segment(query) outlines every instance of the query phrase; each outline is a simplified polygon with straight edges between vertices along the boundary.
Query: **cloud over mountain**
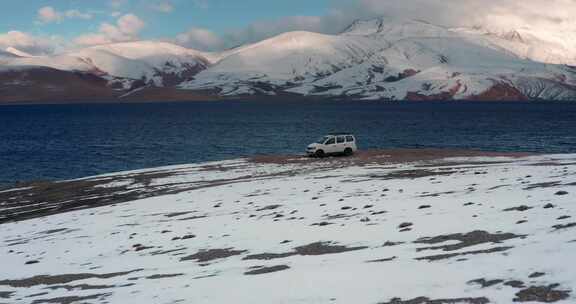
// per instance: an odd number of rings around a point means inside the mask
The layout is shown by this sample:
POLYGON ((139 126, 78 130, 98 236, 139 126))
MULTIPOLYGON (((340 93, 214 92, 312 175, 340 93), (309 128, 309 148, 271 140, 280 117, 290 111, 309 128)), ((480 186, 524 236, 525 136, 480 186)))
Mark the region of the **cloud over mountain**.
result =
POLYGON ((76 38, 75 42, 80 45, 94 45, 136 40, 140 31, 147 25, 144 21, 134 14, 126 14, 117 19, 116 24, 104 23, 101 24, 98 32, 94 33, 86 34, 76 38))
POLYGON ((49 38, 31 35, 31 34, 19 31, 10 31, 6 33, 0 34, 0 49, 4 49, 12 47, 25 52, 37 55, 45 54, 49 54, 58 48, 59 42, 54 38, 49 38))
MULTIPOLYGON (((475 26, 495 31, 508 31, 512 29, 537 28, 543 31, 576 31, 576 19, 572 16, 576 9, 576 0, 552 0, 548 1, 534 0, 517 1, 513 0, 493 0, 488 2, 481 0, 359 0, 352 3, 337 0, 331 10, 322 16, 291 16, 273 20, 260 20, 240 29, 233 29, 220 34, 210 32, 210 36, 204 33, 204 37, 211 41, 222 40, 222 47, 231 47, 241 44, 258 41, 284 32, 301 30, 332 34, 340 32, 355 19, 370 19, 375 17, 386 16, 401 19, 416 19, 450 27, 475 26)), ((204 44, 200 43, 188 43, 197 39, 176 39, 177 42, 185 46, 192 47, 204 44)), ((200 35, 192 35, 202 40, 200 35)))

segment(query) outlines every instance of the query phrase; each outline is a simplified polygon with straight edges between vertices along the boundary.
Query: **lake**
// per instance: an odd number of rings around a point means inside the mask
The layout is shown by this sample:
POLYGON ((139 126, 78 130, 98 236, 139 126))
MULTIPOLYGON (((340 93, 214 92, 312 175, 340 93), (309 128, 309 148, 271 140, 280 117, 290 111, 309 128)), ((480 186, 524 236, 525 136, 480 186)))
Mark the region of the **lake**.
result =
POLYGON ((226 101, 216 102, 121 104, 1 106, 0 112, 0 184, 5 186, 20 181, 67 179, 118 171, 266 154, 302 154, 305 146, 327 132, 352 132, 356 134, 361 148, 448 148, 551 153, 570 153, 576 151, 576 103, 458 103, 452 102, 412 103, 358 102, 281 102, 226 101))

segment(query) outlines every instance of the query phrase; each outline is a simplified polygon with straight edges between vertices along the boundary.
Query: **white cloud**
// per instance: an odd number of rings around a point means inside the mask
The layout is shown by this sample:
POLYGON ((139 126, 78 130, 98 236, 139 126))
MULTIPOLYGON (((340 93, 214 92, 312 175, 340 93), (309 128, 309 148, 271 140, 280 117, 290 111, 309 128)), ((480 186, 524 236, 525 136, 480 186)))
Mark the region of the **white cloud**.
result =
POLYGON ((128 35, 135 35, 139 33, 145 26, 145 22, 143 21, 137 16, 133 14, 126 14, 119 18, 117 22, 120 31, 128 35))
POLYGON ((80 10, 73 9, 62 12, 59 11, 50 6, 46 6, 39 9, 37 13, 37 18, 40 23, 45 24, 56 22, 61 22, 64 18, 79 19, 83 19, 85 20, 92 19, 93 15, 89 13, 78 11, 80 10))
POLYGON ((93 15, 89 13, 84 13, 78 10, 74 9, 70 10, 67 10, 63 15, 69 18, 74 18, 88 20, 93 18, 93 15))
POLYGON ((61 47, 57 37, 38 37, 24 32, 16 31, 10 31, 6 33, 0 34, 0 48, 5 49, 9 47, 13 47, 19 50, 36 55, 50 54, 61 47))
POLYGON ((46 23, 59 22, 62 20, 62 16, 53 8, 49 6, 47 6, 39 9, 37 13, 39 21, 43 23, 46 23))
POLYGON ((225 45, 223 39, 213 32, 206 29, 200 28, 190 28, 187 32, 177 35, 176 39, 176 43, 186 47, 206 51, 210 51, 222 49, 225 45))
POLYGON ((525 0, 521 1, 513 0, 407 0, 361 0, 352 7, 352 13, 360 17, 371 17, 379 15, 383 15, 425 20, 435 23, 448 26, 482 26, 487 28, 502 29, 529 27, 538 28, 543 30, 558 29, 571 29, 576 30, 576 19, 573 14, 576 10, 576 0, 525 0))
POLYGON ((172 2, 167 0, 163 0, 165 1, 158 2, 151 5, 151 8, 154 10, 164 13, 169 13, 173 11, 174 10, 174 6, 172 2))
POLYGON ((101 24, 97 33, 91 33, 79 36, 75 39, 75 43, 81 45, 95 45, 137 40, 140 32, 146 25, 139 17, 133 14, 126 14, 117 19, 116 24, 104 23, 101 24))

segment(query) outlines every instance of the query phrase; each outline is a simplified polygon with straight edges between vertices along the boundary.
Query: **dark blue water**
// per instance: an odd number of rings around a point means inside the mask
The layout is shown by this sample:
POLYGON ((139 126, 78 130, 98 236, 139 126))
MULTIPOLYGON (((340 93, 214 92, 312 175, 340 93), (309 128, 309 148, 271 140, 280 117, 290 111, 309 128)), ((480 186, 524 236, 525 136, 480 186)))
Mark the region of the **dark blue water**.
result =
POLYGON ((495 151, 524 151, 554 153, 576 152, 576 104, 510 103, 383 103, 376 102, 322 103, 204 102, 191 103, 12 106, 0 107, 0 184, 9 184, 20 181, 66 179, 122 170, 223 159, 262 154, 301 153, 307 144, 327 132, 338 131, 355 132, 362 148, 418 148, 423 147, 477 149, 495 151))

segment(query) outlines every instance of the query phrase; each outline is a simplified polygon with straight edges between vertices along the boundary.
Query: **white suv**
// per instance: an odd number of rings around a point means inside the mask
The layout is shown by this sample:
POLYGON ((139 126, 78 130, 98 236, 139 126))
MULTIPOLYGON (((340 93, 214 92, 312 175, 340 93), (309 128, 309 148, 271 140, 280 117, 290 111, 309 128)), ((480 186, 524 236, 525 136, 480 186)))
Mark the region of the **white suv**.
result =
POLYGON ((330 134, 323 137, 316 142, 309 145, 306 152, 310 156, 323 157, 327 155, 343 154, 348 156, 351 155, 358 150, 356 143, 356 139, 354 135, 347 133, 336 133, 334 134, 330 134))

